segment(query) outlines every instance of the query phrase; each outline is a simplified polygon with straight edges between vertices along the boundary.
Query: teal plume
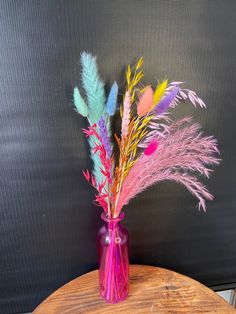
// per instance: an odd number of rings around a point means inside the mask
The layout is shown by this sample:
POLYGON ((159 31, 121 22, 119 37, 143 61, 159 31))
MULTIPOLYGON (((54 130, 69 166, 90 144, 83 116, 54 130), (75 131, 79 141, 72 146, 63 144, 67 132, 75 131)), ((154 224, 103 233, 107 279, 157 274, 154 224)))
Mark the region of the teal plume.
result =
POLYGON ((80 93, 78 88, 76 87, 75 86, 73 96, 74 100, 74 104, 78 113, 85 117, 89 116, 88 115, 88 107, 85 102, 80 93))
MULTIPOLYGON (((80 60, 82 67, 82 84, 85 91, 87 97, 88 109, 88 118, 90 125, 97 124, 101 117, 103 116, 107 127, 108 134, 110 135, 111 132, 110 127, 110 120, 108 115, 106 112, 105 95, 104 84, 99 75, 96 57, 86 52, 82 52, 80 60)), ((91 157, 93 161, 94 165, 93 170, 93 175, 95 176, 97 184, 101 183, 104 179, 104 176, 101 172, 102 165, 98 154, 93 154, 92 150, 97 139, 90 139, 88 140, 90 147, 91 153, 91 157)))
POLYGON ((97 65, 96 58, 90 54, 83 51, 81 55, 82 75, 82 83, 87 96, 87 100, 89 112, 88 117, 91 125, 99 121, 100 117, 104 115, 105 111, 105 98, 104 83, 100 78, 97 65))
POLYGON ((106 105, 106 110, 109 115, 109 116, 113 116, 115 113, 117 101, 118 91, 118 85, 116 81, 115 81, 112 86, 109 93, 106 105))

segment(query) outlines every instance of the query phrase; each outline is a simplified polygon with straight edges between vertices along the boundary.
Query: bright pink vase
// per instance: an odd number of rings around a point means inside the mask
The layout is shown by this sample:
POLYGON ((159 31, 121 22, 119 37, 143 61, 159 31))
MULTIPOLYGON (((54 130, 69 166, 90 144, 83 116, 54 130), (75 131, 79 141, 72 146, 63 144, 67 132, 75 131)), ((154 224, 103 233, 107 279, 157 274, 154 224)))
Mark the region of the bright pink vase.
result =
POLYGON ((104 226, 99 230, 97 238, 97 243, 99 262, 99 277, 100 293, 101 297, 105 299, 106 302, 111 303, 115 303, 119 302, 123 300, 127 297, 128 293, 129 279, 129 269, 128 246, 128 237, 129 237, 127 229, 122 226, 120 222, 124 217, 124 213, 121 213, 119 217, 114 219, 110 219, 105 216, 105 212, 101 216, 104 222, 104 226))

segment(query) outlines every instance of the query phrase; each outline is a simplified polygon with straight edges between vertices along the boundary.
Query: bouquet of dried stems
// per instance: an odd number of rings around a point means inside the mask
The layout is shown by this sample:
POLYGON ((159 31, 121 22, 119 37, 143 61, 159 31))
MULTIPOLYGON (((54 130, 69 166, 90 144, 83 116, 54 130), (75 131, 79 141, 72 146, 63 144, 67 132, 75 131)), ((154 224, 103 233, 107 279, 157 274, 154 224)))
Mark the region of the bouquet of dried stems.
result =
POLYGON ((159 82, 155 88, 141 84, 141 80, 144 76, 142 68, 143 64, 142 56, 135 66, 128 65, 126 73, 126 84, 122 102, 119 109, 121 118, 121 135, 113 134, 119 149, 119 155, 116 159, 113 152, 111 121, 117 110, 118 85, 115 81, 111 87, 108 97, 105 97, 104 84, 99 75, 96 58, 89 53, 83 52, 81 56, 82 74, 82 83, 86 97, 85 101, 78 88, 74 88, 74 102, 77 112, 87 118, 89 126, 83 131, 89 142, 94 167, 92 171, 87 170, 83 172, 86 179, 96 190, 95 203, 102 207, 108 217, 113 218, 118 217, 123 207, 134 197, 153 184, 166 180, 172 180, 185 186, 198 200, 198 206, 205 211, 206 207, 205 201, 214 198, 196 176, 201 175, 208 178, 211 171, 208 167, 219 163, 217 141, 211 136, 203 136, 199 123, 193 123, 191 116, 173 122, 172 113, 174 108, 187 99, 196 107, 205 108, 205 104, 194 91, 184 88, 184 83, 178 81, 169 83, 166 79, 159 82))

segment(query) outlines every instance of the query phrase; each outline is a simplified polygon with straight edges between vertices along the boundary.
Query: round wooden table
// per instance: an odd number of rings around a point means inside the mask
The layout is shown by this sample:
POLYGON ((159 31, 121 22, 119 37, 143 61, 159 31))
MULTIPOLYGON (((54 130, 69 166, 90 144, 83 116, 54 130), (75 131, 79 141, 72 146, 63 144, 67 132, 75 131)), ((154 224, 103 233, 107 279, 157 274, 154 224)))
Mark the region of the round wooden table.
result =
POLYGON ((138 265, 130 265, 130 290, 128 298, 123 302, 116 304, 107 304, 99 297, 98 276, 98 270, 92 271, 73 280, 56 291, 51 295, 34 310, 33 314, 66 314, 89 313, 103 314, 110 313, 114 314, 119 313, 131 314, 134 313, 187 313, 218 313, 223 314, 236 312, 228 303, 214 292, 198 282, 188 277, 169 270, 157 267, 138 265))

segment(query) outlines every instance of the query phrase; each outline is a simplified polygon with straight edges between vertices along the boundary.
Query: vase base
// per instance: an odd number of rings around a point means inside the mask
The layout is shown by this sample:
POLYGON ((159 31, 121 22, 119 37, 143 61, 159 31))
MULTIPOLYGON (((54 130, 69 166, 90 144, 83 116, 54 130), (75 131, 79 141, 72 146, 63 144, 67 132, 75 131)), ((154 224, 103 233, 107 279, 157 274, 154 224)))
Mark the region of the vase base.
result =
POLYGON ((128 294, 116 300, 110 300, 108 299, 100 293, 101 298, 107 303, 110 304, 114 304, 119 303, 127 299, 128 295, 128 294))

